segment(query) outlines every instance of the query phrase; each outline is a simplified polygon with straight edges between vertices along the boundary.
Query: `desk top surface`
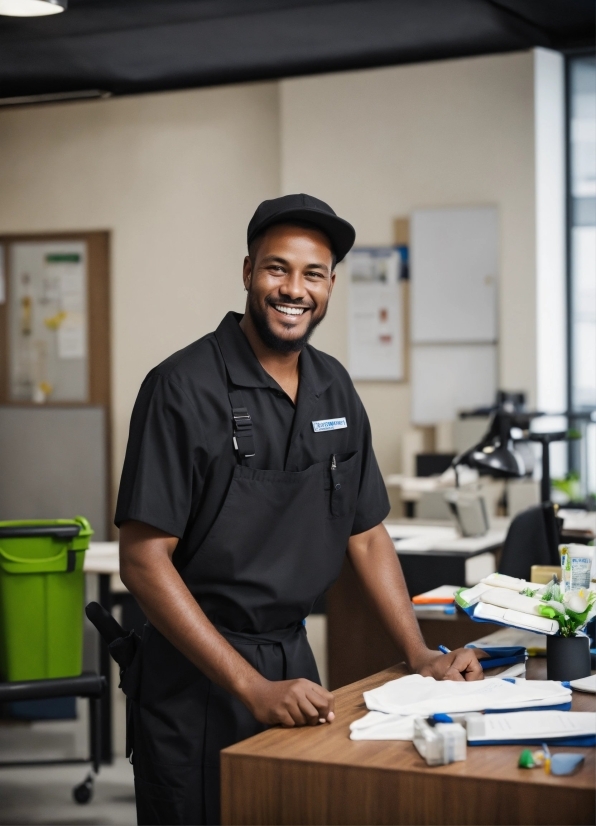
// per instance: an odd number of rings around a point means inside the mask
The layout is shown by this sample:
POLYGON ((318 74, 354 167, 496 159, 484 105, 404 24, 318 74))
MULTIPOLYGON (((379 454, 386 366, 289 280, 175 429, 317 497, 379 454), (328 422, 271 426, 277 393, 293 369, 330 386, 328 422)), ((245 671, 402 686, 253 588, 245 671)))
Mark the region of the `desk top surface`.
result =
POLYGON ((386 520, 385 525, 393 541, 398 554, 437 554, 454 555, 466 557, 498 549, 504 542, 510 522, 508 518, 493 518, 490 530, 484 536, 470 537, 461 537, 452 522, 446 522, 438 520, 432 522, 420 520, 386 520))
MULTIPOLYGON (((361 693, 408 673, 404 665, 398 665, 336 691, 336 720, 331 725, 290 729, 274 728, 232 746, 222 752, 230 755, 351 767, 358 766, 384 770, 432 773, 530 784, 535 783, 579 788, 590 788, 594 786, 596 765, 594 748, 553 747, 551 751, 581 752, 586 756, 585 764, 578 774, 568 777, 556 777, 548 775, 541 769, 528 770, 517 768, 517 761, 523 746, 502 746, 468 747, 467 760, 440 767, 429 768, 409 741, 350 741, 349 736, 349 724, 367 711, 361 693)), ((596 711, 596 696, 573 691, 573 711, 596 711)), ((528 663, 528 675, 537 679, 545 679, 546 659, 531 658, 528 663)))

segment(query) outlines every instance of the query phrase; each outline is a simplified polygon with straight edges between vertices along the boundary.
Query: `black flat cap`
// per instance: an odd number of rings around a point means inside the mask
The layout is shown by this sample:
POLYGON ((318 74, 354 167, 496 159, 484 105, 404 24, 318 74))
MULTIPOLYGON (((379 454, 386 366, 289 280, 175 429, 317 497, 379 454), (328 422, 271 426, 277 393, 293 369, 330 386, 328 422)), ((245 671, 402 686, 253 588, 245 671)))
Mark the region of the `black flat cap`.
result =
POLYGON ((326 203, 312 196, 305 194, 292 194, 269 200, 263 201, 256 210, 248 226, 247 235, 247 241, 249 246, 253 239, 271 225, 296 221, 305 221, 324 232, 329 238, 338 262, 344 258, 354 244, 356 234, 352 225, 345 220, 337 216, 333 209, 326 203))

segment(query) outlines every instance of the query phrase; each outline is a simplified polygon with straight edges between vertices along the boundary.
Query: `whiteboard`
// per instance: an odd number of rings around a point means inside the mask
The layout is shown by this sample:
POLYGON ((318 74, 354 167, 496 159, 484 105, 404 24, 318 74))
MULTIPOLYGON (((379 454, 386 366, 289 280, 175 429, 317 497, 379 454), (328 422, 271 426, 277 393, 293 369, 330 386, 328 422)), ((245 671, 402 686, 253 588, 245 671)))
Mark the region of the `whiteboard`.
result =
POLYGON ((497 345, 452 345, 444 344, 439 345, 420 345, 412 348, 412 423, 417 424, 434 424, 439 421, 457 419, 458 411, 493 404, 497 387, 497 345))
POLYGON ((411 291, 411 319, 412 343, 467 342, 496 342, 498 335, 497 301, 498 273, 498 219, 496 206, 480 206, 417 210, 413 212, 411 222, 411 291))

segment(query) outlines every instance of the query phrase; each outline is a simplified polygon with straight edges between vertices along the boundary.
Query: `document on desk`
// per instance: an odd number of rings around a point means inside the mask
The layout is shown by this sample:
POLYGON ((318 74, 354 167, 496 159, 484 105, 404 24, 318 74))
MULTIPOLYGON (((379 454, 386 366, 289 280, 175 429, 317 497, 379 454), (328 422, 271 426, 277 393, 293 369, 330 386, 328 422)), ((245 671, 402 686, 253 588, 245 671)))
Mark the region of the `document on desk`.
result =
POLYGON ((571 699, 571 689, 556 681, 518 680, 511 682, 499 678, 487 680, 466 682, 438 681, 433 678, 412 674, 389 682, 378 688, 364 693, 365 704, 370 711, 407 715, 411 714, 424 715, 439 713, 461 713, 473 711, 501 711, 548 706, 570 707, 571 699))
POLYGON ((596 712, 563 712, 547 710, 543 711, 525 711, 488 715, 484 716, 484 734, 468 738, 468 745, 517 744, 550 743, 572 745, 593 745, 596 741, 596 712))

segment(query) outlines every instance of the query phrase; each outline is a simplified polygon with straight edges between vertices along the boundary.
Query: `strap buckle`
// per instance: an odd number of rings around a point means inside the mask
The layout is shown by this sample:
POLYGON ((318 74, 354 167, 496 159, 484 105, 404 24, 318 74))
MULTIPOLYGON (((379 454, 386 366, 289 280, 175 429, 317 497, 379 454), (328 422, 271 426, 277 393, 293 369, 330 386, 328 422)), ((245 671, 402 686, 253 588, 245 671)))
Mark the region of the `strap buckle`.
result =
POLYGON ((246 407, 232 407, 232 413, 234 424, 233 444, 239 455, 243 459, 250 458, 255 456, 255 450, 252 429, 252 419, 246 407))

